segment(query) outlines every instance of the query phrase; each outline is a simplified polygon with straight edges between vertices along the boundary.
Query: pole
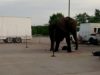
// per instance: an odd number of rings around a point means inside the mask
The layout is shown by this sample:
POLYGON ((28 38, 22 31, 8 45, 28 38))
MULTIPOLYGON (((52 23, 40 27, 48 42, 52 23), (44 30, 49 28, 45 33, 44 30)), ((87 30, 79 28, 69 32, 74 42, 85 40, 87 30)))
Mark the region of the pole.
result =
POLYGON ((68 5, 68 15, 70 18, 70 0, 69 0, 68 5))
POLYGON ((26 37, 26 48, 28 48, 27 39, 27 34, 26 37))

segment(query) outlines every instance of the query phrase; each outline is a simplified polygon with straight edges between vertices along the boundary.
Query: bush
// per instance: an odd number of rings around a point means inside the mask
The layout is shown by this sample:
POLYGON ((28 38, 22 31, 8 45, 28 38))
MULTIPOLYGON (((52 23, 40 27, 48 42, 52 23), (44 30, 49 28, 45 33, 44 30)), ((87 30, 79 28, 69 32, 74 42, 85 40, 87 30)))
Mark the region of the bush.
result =
POLYGON ((48 26, 32 26, 32 35, 37 35, 48 36, 48 31, 49 33, 48 29, 48 26))

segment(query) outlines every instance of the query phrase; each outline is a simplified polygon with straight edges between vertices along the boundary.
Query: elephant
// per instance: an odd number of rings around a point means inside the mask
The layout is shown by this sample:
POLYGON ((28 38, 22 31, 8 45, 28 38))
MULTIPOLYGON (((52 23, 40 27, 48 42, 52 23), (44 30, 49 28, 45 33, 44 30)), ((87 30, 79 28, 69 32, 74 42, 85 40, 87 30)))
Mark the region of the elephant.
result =
POLYGON ((66 39, 67 47, 67 52, 72 52, 71 47, 70 39, 70 35, 72 35, 74 39, 75 43, 75 47, 76 45, 75 50, 78 50, 78 46, 77 33, 76 31, 77 21, 70 17, 63 17, 59 19, 54 25, 49 22, 49 35, 51 43, 50 51, 52 51, 57 52, 59 47, 60 42, 65 38, 66 39))

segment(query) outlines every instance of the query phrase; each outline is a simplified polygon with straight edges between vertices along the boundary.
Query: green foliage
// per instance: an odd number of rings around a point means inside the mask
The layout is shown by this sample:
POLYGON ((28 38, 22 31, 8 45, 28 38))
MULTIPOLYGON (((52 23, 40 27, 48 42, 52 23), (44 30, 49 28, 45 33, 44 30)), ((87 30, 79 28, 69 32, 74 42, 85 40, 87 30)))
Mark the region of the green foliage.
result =
POLYGON ((49 23, 51 25, 56 25, 60 18, 65 17, 60 13, 56 13, 58 14, 52 14, 54 15, 50 16, 49 23))
POLYGON ((96 23, 100 23, 100 10, 96 9, 95 8, 95 13, 94 20, 96 23))
POLYGON ((48 26, 32 26, 32 35, 38 35, 47 36, 48 34, 48 26))
POLYGON ((89 21, 89 22, 94 23, 100 23, 100 10, 96 9, 95 10, 95 15, 94 16, 90 16, 89 21))
POLYGON ((100 10, 96 9, 95 10, 95 17, 99 18, 100 16, 100 10))
POLYGON ((100 23, 100 10, 96 9, 95 8, 95 12, 94 16, 90 16, 86 13, 76 15, 76 17, 75 17, 79 24, 82 23, 90 22, 91 23, 100 23))
MULTIPOLYGON (((32 35, 37 35, 48 36, 49 33, 48 24, 43 25, 45 26, 32 26, 32 35)), ((60 13, 56 13, 58 14, 54 14, 51 16, 50 17, 49 23, 53 25, 54 24, 56 24, 61 17, 62 17, 64 16, 60 13)))
POLYGON ((86 13, 82 13, 84 14, 79 14, 76 16, 76 20, 80 23, 86 23, 89 18, 89 15, 86 13))

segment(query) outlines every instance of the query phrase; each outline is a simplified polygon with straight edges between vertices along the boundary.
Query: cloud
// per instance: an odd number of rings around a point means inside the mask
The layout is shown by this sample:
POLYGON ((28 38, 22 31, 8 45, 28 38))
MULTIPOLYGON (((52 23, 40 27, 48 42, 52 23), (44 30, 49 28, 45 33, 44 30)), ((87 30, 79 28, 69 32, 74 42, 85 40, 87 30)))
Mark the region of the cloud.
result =
POLYGON ((49 0, 43 0, 41 3, 41 0, 22 0, 20 1, 16 0, 18 1, 14 0, 15 1, 10 0, 6 1, 8 0, 4 1, 3 1, 1 6, 0 7, 0 15, 3 16, 23 16, 27 17, 28 16, 33 18, 33 24, 40 24, 47 23, 50 15, 51 15, 55 12, 60 12, 58 11, 63 12, 59 10, 61 10, 62 9, 63 11, 63 5, 62 6, 63 1, 61 4, 61 0, 59 3, 57 0, 53 1, 49 0))
MULTIPOLYGON (((20 16, 25 17, 32 17, 33 21, 33 24, 44 24, 48 22, 49 18, 49 16, 50 16, 54 13, 60 12, 64 14, 66 16, 67 16, 68 10, 68 0, 0 0, 0 16, 17 16, 22 17, 20 16)), ((96 0, 70 0, 71 2, 71 15, 72 17, 79 13, 87 12, 88 13, 92 15, 94 12, 95 8, 100 9, 99 6, 100 8, 100 1, 96 0)))

